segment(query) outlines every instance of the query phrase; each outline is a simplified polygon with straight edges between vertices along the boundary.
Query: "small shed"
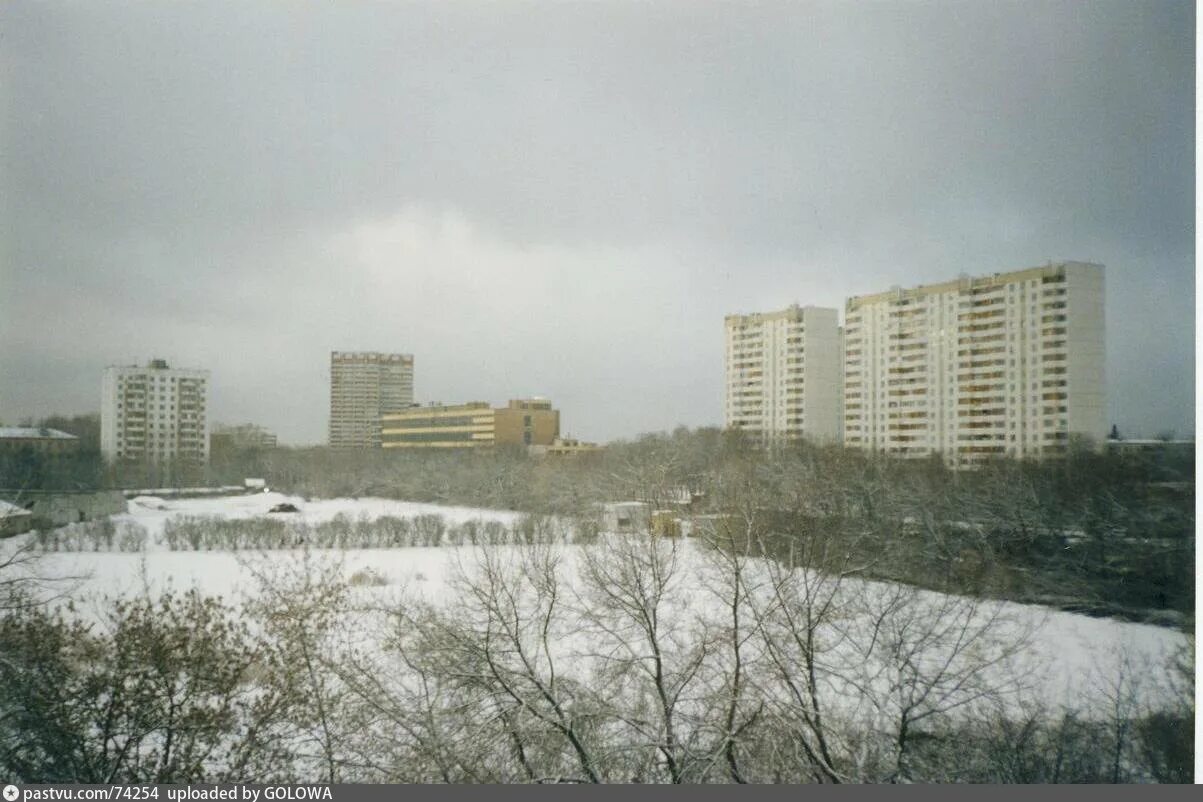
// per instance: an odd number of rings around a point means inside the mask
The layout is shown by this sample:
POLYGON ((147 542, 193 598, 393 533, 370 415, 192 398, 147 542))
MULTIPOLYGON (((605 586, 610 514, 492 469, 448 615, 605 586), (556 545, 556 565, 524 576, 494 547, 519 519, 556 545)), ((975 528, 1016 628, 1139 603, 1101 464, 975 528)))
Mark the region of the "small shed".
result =
POLYGON ((603 531, 614 532, 647 532, 649 527, 651 511, 649 504, 645 502, 631 501, 624 502, 610 502, 603 505, 602 526, 603 531))
POLYGON ((33 515, 30 511, 11 503, 0 500, 0 537, 9 537, 29 531, 32 527, 33 515))

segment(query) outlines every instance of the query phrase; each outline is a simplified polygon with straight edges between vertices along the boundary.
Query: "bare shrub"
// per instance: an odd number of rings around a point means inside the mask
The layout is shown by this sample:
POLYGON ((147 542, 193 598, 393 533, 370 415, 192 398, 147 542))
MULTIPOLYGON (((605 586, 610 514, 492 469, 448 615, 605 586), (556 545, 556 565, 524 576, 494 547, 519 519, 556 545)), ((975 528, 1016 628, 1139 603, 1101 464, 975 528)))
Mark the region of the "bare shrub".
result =
POLYGON ((137 552, 145 550, 148 540, 148 533, 145 527, 133 521, 122 521, 118 528, 117 547, 121 552, 137 552))
POLYGON ((348 578, 348 584, 354 587, 377 586, 384 586, 389 584, 389 580, 381 573, 371 568, 359 569, 348 578))
POLYGON ((446 529, 445 519, 441 515, 428 513, 416 516, 412 521, 412 527, 414 535, 414 544, 429 547, 436 547, 442 545, 442 539, 446 529))

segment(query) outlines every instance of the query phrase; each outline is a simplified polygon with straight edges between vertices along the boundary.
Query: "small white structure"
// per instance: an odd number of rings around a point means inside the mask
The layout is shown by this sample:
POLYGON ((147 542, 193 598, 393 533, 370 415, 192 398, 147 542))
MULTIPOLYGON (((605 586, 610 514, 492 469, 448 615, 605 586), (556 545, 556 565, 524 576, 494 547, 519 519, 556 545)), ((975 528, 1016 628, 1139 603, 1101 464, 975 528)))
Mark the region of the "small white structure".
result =
POLYGON ((33 516, 31 512, 19 506, 0 500, 0 537, 6 537, 16 535, 28 531, 32 528, 32 520, 33 516))
POLYGON ((266 481, 262 478, 244 478, 244 487, 249 490, 266 490, 266 481))
POLYGON ((627 501, 625 502, 612 502, 603 504, 602 515, 602 530, 609 532, 647 532, 650 523, 651 513, 650 505, 645 502, 627 501))

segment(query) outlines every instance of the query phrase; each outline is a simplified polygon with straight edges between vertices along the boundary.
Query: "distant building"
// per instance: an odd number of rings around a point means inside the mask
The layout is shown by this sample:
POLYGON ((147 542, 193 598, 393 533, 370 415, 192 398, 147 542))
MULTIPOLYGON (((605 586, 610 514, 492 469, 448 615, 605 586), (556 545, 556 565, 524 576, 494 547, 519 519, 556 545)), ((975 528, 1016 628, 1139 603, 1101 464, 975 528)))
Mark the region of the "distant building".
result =
POLYGON ((1195 452, 1195 441, 1186 439, 1116 439, 1107 439, 1105 446, 1109 451, 1122 454, 1142 454, 1156 456, 1169 456, 1188 457, 1195 452))
POLYGON ((840 376, 842 357, 838 311, 834 309, 795 305, 780 311, 742 315, 730 315, 725 318, 726 350, 725 424, 727 428, 745 432, 758 441, 776 443, 806 438, 822 442, 838 442, 842 431, 840 418, 841 386, 840 376))
POLYGON ((79 447, 79 438, 74 435, 54 429, 23 427, 0 427, 0 452, 11 453, 22 450, 28 450, 37 454, 57 455, 75 452, 79 447))
POLYGON ((215 426, 210 435, 210 449, 212 457, 222 453, 229 453, 251 449, 269 449, 277 447, 277 435, 260 426, 252 424, 215 426))
POLYGON ((596 443, 585 442, 574 438, 558 437, 549 445, 532 445, 530 449, 531 453, 540 456, 574 456, 598 453, 604 450, 604 447, 596 443))
POLYGON ((1104 383, 1104 278, 1102 265, 1070 262, 977 278, 964 277, 944 283, 850 298, 845 305, 844 444, 915 458, 941 452, 951 464, 971 463, 994 456, 1031 457, 1064 452, 1072 436, 1083 435, 1100 445, 1106 434, 1104 383))
POLYGON ((455 405, 433 405, 416 407, 381 415, 381 443, 384 448, 477 448, 495 445, 551 446, 559 435, 559 413, 547 399, 519 399, 509 401, 506 407, 493 408, 484 401, 455 405))
POLYGON ((380 423, 382 415, 401 411, 413 405, 414 391, 414 357, 408 354, 336 351, 331 353, 330 372, 330 400, 329 445, 336 448, 368 448, 381 446, 380 423))
POLYGON ((201 466, 207 464, 209 453, 207 402, 209 371, 203 370, 170 368, 164 360, 154 359, 145 366, 114 366, 106 369, 103 377, 101 415, 101 452, 108 461, 201 466))
POLYGON ((101 468, 96 455, 85 447, 85 441, 73 434, 47 427, 0 427, 0 491, 7 489, 40 490, 84 487, 94 484, 101 468))

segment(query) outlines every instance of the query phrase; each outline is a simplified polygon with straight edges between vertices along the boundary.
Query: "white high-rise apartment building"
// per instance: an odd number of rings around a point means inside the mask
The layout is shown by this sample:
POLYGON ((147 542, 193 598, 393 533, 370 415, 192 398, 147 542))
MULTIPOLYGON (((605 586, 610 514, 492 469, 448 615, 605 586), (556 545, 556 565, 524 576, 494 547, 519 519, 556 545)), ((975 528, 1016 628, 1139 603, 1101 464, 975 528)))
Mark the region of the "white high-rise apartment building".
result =
POLYGON ((164 360, 154 359, 145 366, 113 366, 106 369, 103 376, 101 412, 101 448, 103 456, 110 461, 127 461, 148 464, 182 464, 201 466, 207 463, 209 455, 209 431, 207 411, 208 371, 172 368, 164 360))
POLYGON ((838 310, 811 306, 801 307, 795 305, 779 311, 745 315, 730 315, 725 318, 726 360, 725 424, 727 428, 742 430, 764 442, 773 443, 805 437, 820 442, 837 442, 841 433, 841 353, 838 310))
POLYGON ((1068 262, 1048 266, 850 298, 845 304, 844 441, 847 445, 918 457, 940 452, 950 464, 967 464, 993 456, 1034 457, 1064 451, 1073 435, 1083 435, 1102 443, 1107 433, 1104 382, 1104 273, 1102 265, 1068 262))
POLYGON ((413 371, 413 355, 370 352, 346 352, 336 351, 331 353, 330 374, 331 383, 330 398, 329 446, 339 448, 360 448, 381 447, 381 415, 405 410, 413 405, 414 394, 413 371))

